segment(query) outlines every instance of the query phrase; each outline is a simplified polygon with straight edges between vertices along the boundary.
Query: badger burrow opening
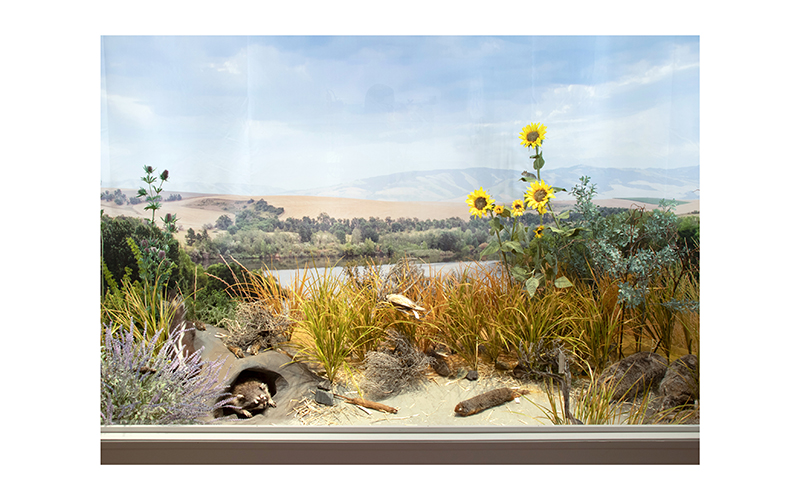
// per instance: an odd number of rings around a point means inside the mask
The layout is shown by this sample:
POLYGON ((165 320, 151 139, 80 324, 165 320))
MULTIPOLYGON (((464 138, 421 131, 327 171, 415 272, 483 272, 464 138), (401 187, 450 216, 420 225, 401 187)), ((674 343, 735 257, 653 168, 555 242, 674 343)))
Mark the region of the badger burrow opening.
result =
POLYGON ((229 404, 238 408, 223 408, 218 416, 236 415, 240 419, 247 419, 259 414, 263 414, 276 406, 275 396, 289 384, 280 373, 266 369, 255 367, 242 370, 225 390, 236 399, 229 404))

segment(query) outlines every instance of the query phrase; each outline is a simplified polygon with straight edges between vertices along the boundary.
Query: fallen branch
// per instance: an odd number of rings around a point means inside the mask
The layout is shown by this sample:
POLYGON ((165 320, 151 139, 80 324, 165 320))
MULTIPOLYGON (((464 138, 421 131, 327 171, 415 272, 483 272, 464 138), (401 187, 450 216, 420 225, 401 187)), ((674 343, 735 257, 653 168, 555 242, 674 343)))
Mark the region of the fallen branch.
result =
POLYGON ((384 412, 389 413, 397 413, 398 409, 383 404, 359 398, 352 398, 344 396, 338 394, 334 394, 335 396, 345 400, 347 402, 355 405, 373 409, 384 412))
POLYGON ((479 395, 461 402, 457 404, 454 411, 459 416, 469 416, 490 408, 500 405, 513 400, 529 392, 526 390, 516 390, 508 388, 500 388, 479 395))

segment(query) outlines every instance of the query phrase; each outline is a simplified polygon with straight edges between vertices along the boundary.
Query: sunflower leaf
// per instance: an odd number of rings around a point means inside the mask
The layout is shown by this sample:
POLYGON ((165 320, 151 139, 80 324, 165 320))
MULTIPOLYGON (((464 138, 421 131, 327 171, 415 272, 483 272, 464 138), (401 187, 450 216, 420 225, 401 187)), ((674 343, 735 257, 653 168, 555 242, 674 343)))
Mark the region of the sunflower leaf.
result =
POLYGON ((563 188, 552 186, 551 188, 554 192, 558 192, 565 191, 567 190, 564 188, 563 188))
POLYGON ((488 255, 490 255, 496 253, 499 249, 499 242, 495 241, 492 241, 492 242, 488 244, 486 248, 481 252, 480 256, 482 257, 488 255))
POLYGON ((557 234, 562 234, 567 237, 572 237, 576 236, 580 232, 586 230, 585 228, 581 227, 573 227, 575 228, 566 229, 550 228, 551 231, 557 234))
POLYGON ((569 279, 563 276, 555 280, 554 284, 556 288, 567 288, 573 286, 573 285, 569 279))
POLYGON ((523 175, 523 176, 520 180, 524 182, 534 182, 538 180, 537 177, 528 175, 523 175))
POLYGON ((519 242, 510 240, 510 241, 504 241, 501 247, 503 251, 506 251, 511 250, 518 253, 522 253, 523 251, 522 247, 519 242))
POLYGON ((498 232, 503 230, 505 227, 500 221, 498 218, 492 218, 490 221, 490 227, 498 232))
POLYGON ((524 245, 528 243, 529 242, 529 238, 528 237, 527 232, 524 227, 522 228, 516 232, 516 237, 520 244, 524 245))
POLYGON ((533 165, 534 169, 539 170, 543 167, 545 163, 544 159, 540 156, 539 157, 535 159, 533 165))
POLYGON ((556 215, 555 214, 555 218, 560 220, 567 219, 569 218, 571 210, 567 210, 565 211, 560 213, 556 215))
POLYGON ((530 272, 519 266, 513 266, 510 271, 512 276, 517 280, 521 282, 525 281, 529 273, 530 272))
POLYGON ((540 284, 540 280, 539 276, 533 276, 525 282, 525 287, 530 296, 533 297, 536 291, 540 284))

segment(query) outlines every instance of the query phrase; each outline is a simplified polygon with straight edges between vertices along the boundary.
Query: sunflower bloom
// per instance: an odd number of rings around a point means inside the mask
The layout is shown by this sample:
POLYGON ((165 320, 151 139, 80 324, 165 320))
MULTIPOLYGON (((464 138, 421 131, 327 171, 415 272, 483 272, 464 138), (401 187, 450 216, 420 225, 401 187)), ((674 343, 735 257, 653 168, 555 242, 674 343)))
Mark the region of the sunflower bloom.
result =
POLYGON ((549 200, 555 198, 555 196, 552 188, 542 181, 540 180, 531 183, 524 196, 525 200, 530 208, 538 210, 540 214, 546 213, 546 206, 549 200))
POLYGON ((494 202, 494 200, 486 193, 482 187, 470 193, 466 201, 469 206, 470 215, 473 215, 480 218, 490 210, 494 202))
POLYGON ((543 225, 539 225, 536 229, 534 235, 537 238, 541 238, 544 230, 544 226, 543 225))
POLYGON ((502 216, 504 211, 504 206, 502 205, 495 205, 493 210, 494 210, 495 215, 500 216, 502 216))
POLYGON ((511 214, 516 217, 517 216, 522 216, 524 213, 525 208, 522 200, 515 200, 512 205, 511 214))
POLYGON ((522 141, 521 144, 526 147, 533 147, 542 145, 542 143, 545 137, 547 127, 539 123, 532 124, 525 126, 519 136, 522 141))

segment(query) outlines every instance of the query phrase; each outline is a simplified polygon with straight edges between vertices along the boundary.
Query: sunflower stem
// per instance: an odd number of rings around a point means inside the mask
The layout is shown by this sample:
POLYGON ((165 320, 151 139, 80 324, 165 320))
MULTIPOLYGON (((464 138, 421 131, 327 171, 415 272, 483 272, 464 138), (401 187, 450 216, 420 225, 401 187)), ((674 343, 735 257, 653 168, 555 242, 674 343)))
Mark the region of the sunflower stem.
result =
MULTIPOLYGON (((562 228, 558 220, 554 214, 553 218, 559 230, 563 229, 562 228)), ((555 213, 551 205, 549 200, 547 203, 548 209, 549 209, 551 213, 555 214, 555 213)))
MULTIPOLYGON (((510 283, 511 283, 511 274, 509 269, 505 252, 502 248, 502 242, 499 231, 495 228, 494 230, 498 240, 499 248, 503 261, 504 266, 510 283)), ((494 218, 494 215, 491 216, 494 218)))

